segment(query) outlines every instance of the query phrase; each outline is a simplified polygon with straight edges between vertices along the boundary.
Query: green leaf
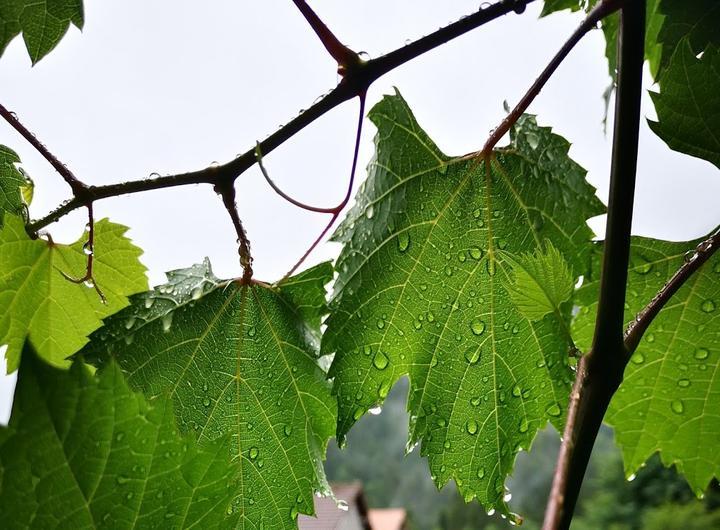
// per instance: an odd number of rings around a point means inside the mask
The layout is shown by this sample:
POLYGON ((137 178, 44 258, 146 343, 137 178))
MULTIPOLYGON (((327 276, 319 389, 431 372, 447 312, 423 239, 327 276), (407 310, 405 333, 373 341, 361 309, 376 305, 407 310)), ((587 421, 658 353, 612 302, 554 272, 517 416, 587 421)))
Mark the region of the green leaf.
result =
POLYGON ((684 38, 661 75, 660 82, 661 90, 659 94, 651 92, 658 118, 657 122, 649 122, 651 129, 673 149, 694 156, 705 159, 720 168, 720 48, 713 46, 708 47, 700 59, 695 56, 687 38, 684 38))
POLYGON ((0 145, 0 226, 2 226, 5 212, 20 214, 24 203, 22 189, 26 184, 26 178, 16 165, 20 163, 20 159, 14 151, 5 146, 0 145))
POLYGON ((569 8, 572 12, 578 11, 587 7, 588 1, 586 0, 545 0, 542 11, 540 16, 543 17, 555 12, 561 11, 569 8))
POLYGON ((82 354, 92 363, 101 365, 114 357, 127 375, 130 386, 152 396, 170 393, 182 431, 193 432, 201 443, 229 435, 231 439, 231 459, 240 469, 240 479, 232 509, 241 517, 241 526, 252 528, 295 528, 298 513, 313 513, 313 491, 329 492, 322 467, 327 441, 334 434, 336 405, 317 359, 318 315, 324 302, 325 284, 332 279, 332 270, 326 263, 301 274, 276 287, 216 280, 207 263, 188 270, 170 273, 168 284, 134 297, 131 306, 106 320, 106 325, 94 335, 82 354))
POLYGON ((200 447, 189 437, 181 438, 177 431, 171 401, 163 397, 148 403, 142 395, 132 393, 117 366, 113 363, 95 377, 82 362, 76 362, 68 372, 43 364, 29 347, 24 350, 9 427, 0 427, 0 512, 7 528, 115 528, 186 528, 196 525, 203 528, 216 528, 225 518, 230 503, 235 469, 226 462, 230 444, 227 439, 200 447))
POLYGON ((6 214, 4 226, 0 231, 0 344, 7 344, 8 373, 17 369, 23 344, 27 337, 43 359, 57 366, 67 366, 66 358, 80 349, 87 341, 87 335, 102 325, 101 319, 125 307, 128 303, 127 296, 147 289, 144 266, 138 260, 142 251, 133 245, 124 235, 127 228, 104 219, 95 224, 95 242, 94 279, 108 301, 104 305, 95 290, 84 285, 70 282, 61 273, 80 278, 85 274, 87 257, 83 250, 86 234, 70 246, 57 244, 41 239, 31 239, 26 232, 23 221, 14 215, 6 214))
POLYGON ((545 249, 537 248, 534 253, 528 253, 517 256, 507 255, 503 257, 513 269, 506 284, 505 288, 518 310, 529 320, 539 320, 549 313, 560 312, 560 305, 568 300, 573 293, 574 279, 561 253, 549 242, 545 249))
MULTIPOLYGON (((701 494, 713 477, 720 477, 720 453, 714 450, 720 437, 720 350, 720 255, 716 254, 694 274, 672 298, 652 323, 627 367, 624 380, 610 407, 605 420, 615 428, 615 436, 622 449, 627 475, 636 472, 653 453, 659 452, 665 466, 675 464, 697 494, 701 494)), ((646 305, 683 262, 699 241, 675 243, 639 237, 633 237, 625 317, 628 323, 646 305)), ((591 269, 575 301, 581 308, 573 327, 574 335, 583 348, 589 348, 593 335, 602 257, 602 245, 597 245, 591 269)))
POLYGON ((660 0, 659 10, 664 16, 664 21, 656 39, 662 47, 661 72, 668 64, 678 48, 684 46, 683 40, 687 38, 694 55, 698 54, 703 51, 711 44, 716 47, 720 47, 720 4, 717 0, 688 0, 680 2, 673 0, 660 0))
MULTIPOLYGON (((645 59, 648 61, 652 75, 656 75, 660 65, 662 50, 662 46, 658 42, 658 35, 661 29, 664 18, 659 9, 660 0, 647 0, 646 13, 645 44, 645 59)), ((610 76, 615 83, 617 64, 617 37, 619 25, 619 13, 615 13, 602 20, 601 25, 606 42, 606 57, 608 61, 608 68, 610 76)))
POLYGON ((0 5, 0 56, 10 42, 22 32, 27 50, 33 64, 37 63, 41 59, 55 47, 65 34, 71 23, 81 30, 84 22, 83 0, 4 0, 0 5))
POLYGON ((494 151, 491 162, 446 157, 420 127, 400 94, 385 97, 369 114, 378 129, 375 156, 353 207, 333 238, 345 244, 336 265, 338 276, 322 346, 323 354, 336 353, 330 373, 339 402, 338 437, 340 441, 364 412, 382 402, 396 380, 408 373, 411 385, 408 408, 413 418, 409 444, 420 442, 438 486, 454 478, 466 499, 476 496, 486 506, 506 511, 504 481, 520 448, 528 448, 537 430, 549 420, 561 427, 572 375, 568 365, 567 315, 552 314, 539 321, 526 318, 513 303, 505 288, 513 273, 507 254, 533 253, 549 239, 565 259, 574 279, 583 271, 592 234, 584 220, 604 211, 582 169, 567 156, 569 143, 525 114, 511 132, 511 145, 494 151))

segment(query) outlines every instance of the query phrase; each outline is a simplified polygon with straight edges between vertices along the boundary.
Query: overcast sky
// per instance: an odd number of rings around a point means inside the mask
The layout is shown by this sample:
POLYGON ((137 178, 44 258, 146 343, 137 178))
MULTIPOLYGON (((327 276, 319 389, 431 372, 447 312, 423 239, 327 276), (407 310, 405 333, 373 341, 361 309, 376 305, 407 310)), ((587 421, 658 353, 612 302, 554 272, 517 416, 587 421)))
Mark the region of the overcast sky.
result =
MULTIPOLYGON (((87 184, 102 184, 203 168, 214 161, 225 162, 252 146, 336 84, 335 66, 290 0, 241 1, 139 0, 112 2, 85 0, 86 22, 82 33, 73 27, 55 51, 32 68, 21 38, 14 40, 0 60, 0 100, 87 184)), ((566 12, 537 21, 542 1, 533 3, 523 15, 508 15, 417 59, 380 79, 370 90, 368 108, 396 86, 411 105, 421 125, 447 154, 461 154, 478 149, 503 116, 503 99, 514 104, 581 19, 566 12)), ((188 266, 209 255, 218 277, 239 276, 234 229, 220 201, 208 185, 151 192, 100 201, 95 207, 96 215, 130 226, 129 236, 145 251, 143 258, 153 284, 163 281, 166 270, 188 266)), ((696 238, 716 226, 720 178, 709 163, 670 151, 642 121, 634 234, 677 240, 696 238)), ((571 156, 589 171, 588 178, 606 201, 611 140, 602 133, 603 92, 609 82, 602 33, 594 30, 577 46, 530 108, 542 125, 549 125, 572 142, 571 156)), ((343 196, 351 160, 358 101, 340 106, 264 159, 275 181, 292 196, 315 205, 335 205, 343 196)), ((315 0, 309 3, 345 44, 374 58, 478 8, 478 1, 392 0, 335 1, 315 0)), ((236 184, 240 214, 251 239, 257 279, 278 280, 300 256, 328 221, 326 215, 301 211, 272 193, 255 167, 240 177, 236 184)), ((27 143, 4 122, 0 124, 0 143, 15 149, 37 185, 31 213, 37 219, 70 195, 65 183, 27 143)), ((56 240, 73 242, 83 230, 86 213, 81 210, 48 227, 56 240)), ((357 176, 362 179, 372 151, 373 125, 366 121, 357 176)), ((15 376, 0 381, 0 421, 8 418, 15 376)), ((307 265, 334 257, 339 247, 325 243, 309 258, 307 265)), ((655 115, 647 95, 642 110, 647 118, 655 115)), ((604 220, 598 219, 590 223, 601 235, 604 220)))

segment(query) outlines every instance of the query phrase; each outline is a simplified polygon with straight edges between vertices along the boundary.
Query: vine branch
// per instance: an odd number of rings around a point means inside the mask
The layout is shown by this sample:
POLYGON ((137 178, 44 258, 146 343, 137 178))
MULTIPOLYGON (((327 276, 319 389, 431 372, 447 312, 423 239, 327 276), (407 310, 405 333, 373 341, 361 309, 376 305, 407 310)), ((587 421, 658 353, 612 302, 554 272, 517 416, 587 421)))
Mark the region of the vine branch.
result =
POLYGON ((358 54, 342 44, 332 32, 317 15, 304 0, 292 0, 293 2, 321 41, 323 45, 331 56, 335 59, 338 64, 338 73, 344 75, 352 65, 358 64, 360 61, 358 54))
POLYGON ((600 293, 594 338, 591 349, 578 363, 576 377, 571 392, 567 418, 543 525, 544 530, 568 529, 594 443, 609 403, 621 382, 628 358, 623 337, 624 307, 630 248, 630 240, 636 172, 644 54, 645 0, 626 0, 622 5, 618 38, 618 63, 617 90, 606 236, 600 285, 600 293))
MULTIPOLYGON (((266 155, 317 119, 340 104, 364 93, 373 82, 386 73, 443 44, 472 30, 511 12, 522 13, 526 5, 536 0, 500 0, 409 44, 380 57, 363 62, 348 70, 339 84, 324 97, 258 144, 262 153, 266 155)), ((238 157, 224 164, 190 172, 100 186, 88 186, 81 194, 75 193, 73 199, 59 206, 44 217, 29 224, 28 229, 34 231, 43 228, 89 202, 122 195, 191 184, 210 184, 216 186, 233 182, 256 162, 254 146, 238 157)))
POLYGON ((477 156, 490 153, 497 143, 510 129, 527 109, 532 102, 539 94, 544 86, 577 43, 591 30, 595 28, 599 21, 619 9, 621 0, 601 0, 588 14, 582 22, 547 65, 533 84, 524 95, 518 103, 492 132, 480 152, 476 153, 470 156, 477 156))
POLYGON ((638 314, 625 331, 624 339, 627 361, 637 348, 642 337, 653 320, 670 299, 684 284, 720 247, 720 226, 714 233, 699 244, 688 256, 683 264, 673 275, 653 298, 638 314))
POLYGON ((8 110, 0 103, 0 115, 24 138, 43 156, 62 177, 70 187, 73 193, 77 197, 82 197, 86 189, 86 185, 81 182, 66 165, 59 161, 39 139, 28 129, 22 124, 14 113, 8 110))

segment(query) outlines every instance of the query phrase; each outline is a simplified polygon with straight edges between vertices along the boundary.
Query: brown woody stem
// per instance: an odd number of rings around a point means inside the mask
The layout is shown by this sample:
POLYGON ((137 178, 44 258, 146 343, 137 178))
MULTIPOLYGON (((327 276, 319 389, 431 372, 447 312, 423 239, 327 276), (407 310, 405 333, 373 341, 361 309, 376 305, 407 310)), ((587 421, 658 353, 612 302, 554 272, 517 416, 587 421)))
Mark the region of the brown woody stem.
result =
POLYGON ((576 377, 571 393, 566 424, 543 525, 543 530, 564 530, 569 528, 580 489, 596 437, 611 399, 622 381, 627 355, 623 338, 624 305, 628 268, 637 156, 644 53, 645 0, 627 0, 622 6, 618 39, 618 85, 615 109, 615 120, 606 233, 595 334, 590 352, 581 358, 578 364, 576 377))

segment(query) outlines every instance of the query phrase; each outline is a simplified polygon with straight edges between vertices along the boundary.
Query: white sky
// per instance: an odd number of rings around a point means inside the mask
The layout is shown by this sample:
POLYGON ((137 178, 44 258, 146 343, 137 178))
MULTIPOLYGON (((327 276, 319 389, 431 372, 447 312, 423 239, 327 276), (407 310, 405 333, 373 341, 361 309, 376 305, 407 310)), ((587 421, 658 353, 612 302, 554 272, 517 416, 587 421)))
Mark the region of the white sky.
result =
MULTIPOLYGON (((86 1, 86 24, 82 33, 73 28, 54 51, 32 68, 21 38, 13 41, 0 61, 0 100, 87 184, 102 184, 203 168, 214 161, 225 162, 253 145, 337 83, 334 64, 290 0, 241 1, 129 0, 122 2, 86 1)), ((396 85, 413 109, 421 125, 447 154, 460 154, 481 148, 488 132, 504 117, 502 102, 515 103, 581 19, 566 12, 537 21, 542 1, 531 4, 523 15, 510 14, 417 59, 380 79, 369 91, 368 109, 396 85)), ((130 226, 129 236, 145 251, 143 258, 153 284, 162 282, 166 270, 188 266, 209 255, 218 277, 239 276, 234 230, 225 210, 208 185, 157 191, 101 201, 95 205, 96 215, 130 226)), ((678 240, 699 237, 717 225, 720 182, 715 166, 671 151, 642 123, 634 227, 635 234, 678 240)), ((604 109, 601 94, 609 82, 601 31, 594 31, 578 45, 530 108, 540 122, 572 141, 571 156, 589 171, 588 178, 604 201, 607 196, 610 144, 600 127, 604 109)), ((335 205, 344 193, 351 160, 357 109, 356 100, 336 109, 264 158, 273 178, 288 194, 316 205, 335 205)), ((369 0, 354 3, 314 0, 309 3, 343 42, 376 57, 477 9, 479 1, 369 0)), ((327 215, 304 212, 276 197, 254 167, 236 182, 240 214, 251 239, 257 279, 279 280, 327 223, 327 215)), ((0 125, 0 142, 16 150, 37 185, 31 215, 40 217, 70 195, 64 181, 18 134, 2 121, 0 125)), ((80 211, 49 227, 56 241, 75 241, 84 228, 86 212, 80 211)), ((0 421, 9 417, 15 375, 0 380, 0 421)), ((374 127, 366 120, 359 164, 359 180, 371 155, 374 127)), ((331 258, 339 251, 335 244, 322 244, 305 265, 331 258)), ((655 117, 649 98, 645 97, 643 113, 655 117)), ((596 232, 602 233, 602 219, 591 223, 596 232)))

